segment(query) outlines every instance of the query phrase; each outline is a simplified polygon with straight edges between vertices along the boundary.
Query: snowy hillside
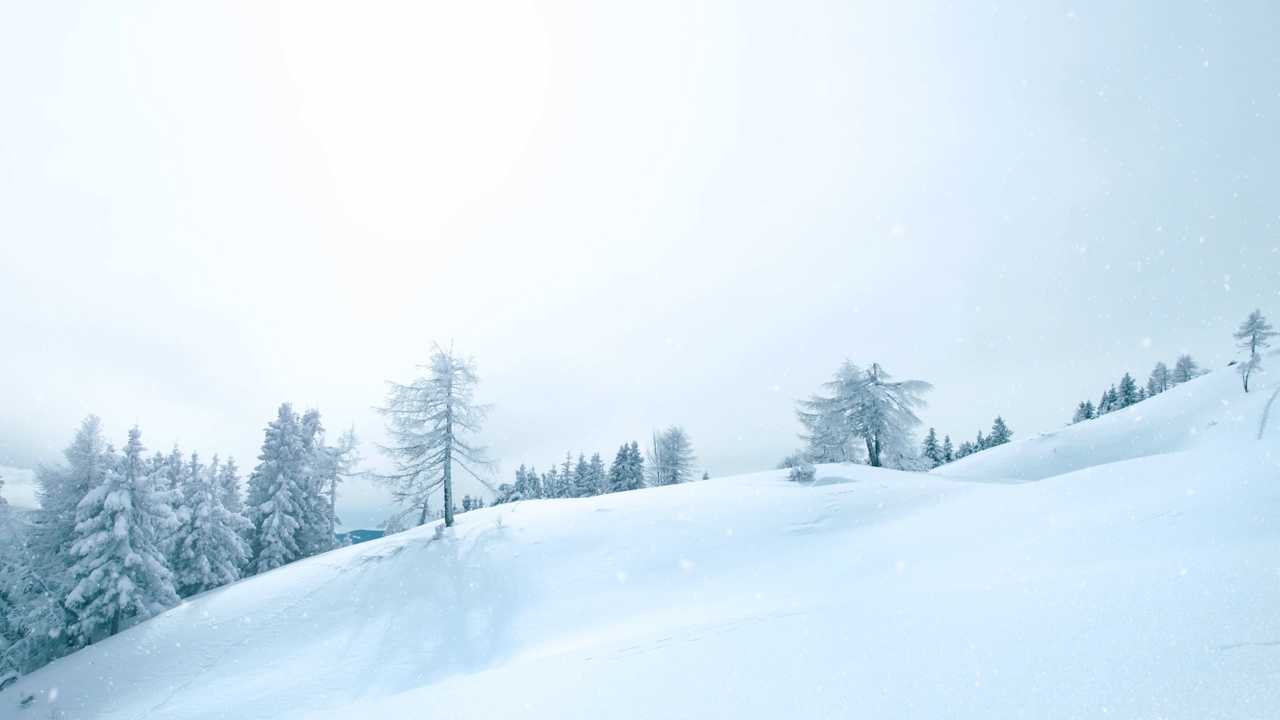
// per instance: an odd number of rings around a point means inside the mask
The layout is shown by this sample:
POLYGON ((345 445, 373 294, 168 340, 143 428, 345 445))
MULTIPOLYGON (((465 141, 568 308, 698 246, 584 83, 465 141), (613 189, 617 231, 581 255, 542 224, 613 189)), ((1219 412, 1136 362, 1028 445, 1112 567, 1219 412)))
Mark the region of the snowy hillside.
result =
POLYGON ((781 471, 574 500, 534 501, 461 514, 454 529, 438 537, 431 526, 319 556, 213 592, 36 672, 0 694, 0 717, 44 719, 55 709, 68 718, 729 717, 1280 718, 1280 425, 1280 408, 1273 408, 1273 427, 1262 420, 1280 385, 1263 375, 1246 396, 1233 372, 1223 369, 1118 413, 977 454, 927 475, 852 466, 821 466, 813 487, 790 484, 781 471))

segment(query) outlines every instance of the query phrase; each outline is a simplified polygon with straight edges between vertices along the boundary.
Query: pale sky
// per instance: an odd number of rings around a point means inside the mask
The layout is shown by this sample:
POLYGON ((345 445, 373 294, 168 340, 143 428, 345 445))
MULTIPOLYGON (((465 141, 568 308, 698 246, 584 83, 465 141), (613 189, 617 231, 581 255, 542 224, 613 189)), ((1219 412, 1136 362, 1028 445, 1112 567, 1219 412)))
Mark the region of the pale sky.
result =
MULTIPOLYGON (((1233 359, 1232 331, 1253 308, 1280 317, 1280 12, 1275 2, 896 2, 726 3, 362 2, 9 2, 0 12, 0 466, 26 470, 57 459, 83 416, 96 412, 118 444, 136 421, 149 448, 232 454, 247 474, 278 403, 318 407, 333 435, 353 422, 374 467, 385 379, 409 382, 435 339, 475 355, 483 381, 477 397, 496 404, 485 437, 506 481, 521 462, 545 468, 569 450, 611 458, 620 443, 646 439, 654 426, 684 424, 712 476, 767 469, 799 445, 792 401, 816 390, 846 357, 937 386, 921 419, 959 442, 1003 416, 1019 438, 1057 428, 1128 370, 1140 378, 1185 350, 1211 368, 1233 359)), ((351 486, 338 505, 348 527, 371 527, 393 510, 374 489, 351 486)), ((10 471, 5 497, 20 498, 23 474, 10 471)))

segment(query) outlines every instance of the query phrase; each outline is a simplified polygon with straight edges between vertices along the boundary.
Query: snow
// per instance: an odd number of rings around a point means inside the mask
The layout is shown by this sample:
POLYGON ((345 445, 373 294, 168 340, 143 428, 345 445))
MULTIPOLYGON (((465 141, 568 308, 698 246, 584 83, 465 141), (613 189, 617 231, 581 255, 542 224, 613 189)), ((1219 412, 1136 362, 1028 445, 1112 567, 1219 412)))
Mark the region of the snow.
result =
POLYGON ((1275 718, 1280 714, 1280 428, 1261 427, 1266 406, 1280 387, 1261 373, 1246 396, 1233 370, 1223 369, 1123 411, 979 453, 925 475, 850 465, 820 465, 813 485, 790 483, 785 470, 580 499, 531 501, 465 513, 441 537, 429 526, 318 556, 211 592, 24 678, 0 695, 0 717, 46 718, 51 705, 69 718, 130 718, 645 717, 1054 717, 1275 718))

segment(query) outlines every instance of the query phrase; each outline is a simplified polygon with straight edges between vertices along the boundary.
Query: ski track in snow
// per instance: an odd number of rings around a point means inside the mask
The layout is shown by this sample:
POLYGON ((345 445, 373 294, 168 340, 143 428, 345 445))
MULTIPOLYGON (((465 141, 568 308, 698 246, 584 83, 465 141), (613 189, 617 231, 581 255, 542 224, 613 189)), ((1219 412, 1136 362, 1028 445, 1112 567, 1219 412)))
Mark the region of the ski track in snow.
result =
POLYGON ((1258 432, 1257 439, 1262 440, 1264 436, 1268 423, 1271 409, 1277 397, 1280 396, 1280 386, 1278 386, 1269 399, 1264 409, 1261 420, 1258 432))

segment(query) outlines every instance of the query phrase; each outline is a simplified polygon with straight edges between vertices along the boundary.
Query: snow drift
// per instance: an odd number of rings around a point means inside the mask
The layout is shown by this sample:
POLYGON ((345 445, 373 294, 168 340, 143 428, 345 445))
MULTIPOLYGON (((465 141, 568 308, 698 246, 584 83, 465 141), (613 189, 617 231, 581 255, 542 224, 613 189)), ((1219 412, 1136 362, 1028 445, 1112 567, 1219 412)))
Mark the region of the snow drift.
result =
POLYGON ((0 717, 116 718, 659 717, 1053 717, 1280 718, 1280 431, 1263 420, 1280 387, 1261 375, 1246 396, 1235 374, 1221 370, 1118 413, 983 452, 926 475, 836 464, 819 467, 814 485, 796 485, 780 471, 582 499, 522 502, 461 514, 455 528, 440 534, 431 526, 319 556, 191 599, 180 607, 34 673, 0 694, 0 717))

